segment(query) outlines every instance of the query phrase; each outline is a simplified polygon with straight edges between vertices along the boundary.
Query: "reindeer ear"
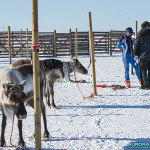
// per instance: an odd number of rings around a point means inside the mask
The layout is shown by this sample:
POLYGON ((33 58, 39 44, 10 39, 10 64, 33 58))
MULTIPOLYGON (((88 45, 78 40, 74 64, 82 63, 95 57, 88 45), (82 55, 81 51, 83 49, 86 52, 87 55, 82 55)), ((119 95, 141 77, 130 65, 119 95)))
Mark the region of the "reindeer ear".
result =
POLYGON ((7 90, 8 86, 6 83, 4 83, 2 84, 3 88, 7 90))
POLYGON ((3 88, 5 88, 5 83, 2 84, 3 88))

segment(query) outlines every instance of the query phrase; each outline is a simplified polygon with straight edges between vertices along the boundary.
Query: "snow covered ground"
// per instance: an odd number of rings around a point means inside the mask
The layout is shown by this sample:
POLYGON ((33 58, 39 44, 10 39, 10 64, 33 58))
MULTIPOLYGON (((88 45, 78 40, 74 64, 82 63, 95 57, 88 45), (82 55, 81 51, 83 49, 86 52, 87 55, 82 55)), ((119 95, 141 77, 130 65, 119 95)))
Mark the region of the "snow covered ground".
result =
MULTIPOLYGON (((135 75, 130 75, 131 81, 131 89, 122 89, 114 91, 111 87, 107 88, 102 88, 98 87, 97 90, 98 95, 90 99, 83 99, 81 94, 77 87, 76 83, 55 83, 55 102, 59 109, 46 108, 48 128, 51 136, 49 141, 42 141, 42 150, 60 150, 64 149, 69 150, 128 150, 131 143, 133 147, 136 145, 142 149, 142 144, 150 144, 150 90, 143 90, 139 89, 139 82, 135 75)), ((121 57, 121 53, 117 53, 112 56, 108 56, 107 54, 95 55, 96 76, 97 84, 102 84, 111 85, 116 84, 125 85, 124 78, 124 70, 121 57)), ((24 120, 23 133, 27 148, 32 150, 35 146, 34 139, 30 138, 34 132, 34 109, 27 107, 28 116, 26 120, 24 120)), ((90 65, 89 72, 90 75, 85 75, 77 74, 77 80, 86 80, 86 83, 79 83, 79 86, 85 96, 89 96, 93 90, 92 86, 91 67, 90 65)), ((5 136, 6 136, 6 142, 8 147, 0 148, 2 150, 15 149, 11 147, 9 140, 11 132, 12 121, 8 120, 5 136)), ((17 145, 18 135, 17 120, 15 117, 14 133, 13 131, 12 144, 17 145)), ((89 64, 89 56, 79 56, 79 61, 87 68, 89 64)), ((0 69, 2 69, 9 66, 9 61, 6 59, 0 59, 0 69)), ((58 57, 58 59, 65 60, 69 60, 69 57, 58 57)), ((42 134, 43 132, 43 120, 42 122, 42 134)), ((2 115, 0 115, 0 125, 1 123, 1 119, 2 115)))

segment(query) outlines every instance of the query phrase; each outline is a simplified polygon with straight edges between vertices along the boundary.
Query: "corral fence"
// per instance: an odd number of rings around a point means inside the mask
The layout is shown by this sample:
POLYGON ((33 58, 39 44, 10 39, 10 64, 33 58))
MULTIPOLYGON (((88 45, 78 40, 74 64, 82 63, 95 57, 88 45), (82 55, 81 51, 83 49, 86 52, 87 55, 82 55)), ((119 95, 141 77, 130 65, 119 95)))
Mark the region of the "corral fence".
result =
MULTIPOLYGON (((75 55, 75 51, 77 48, 77 55, 89 55, 89 36, 88 32, 72 32, 71 29, 69 33, 57 33, 54 29, 54 32, 39 32, 39 42, 40 48, 39 57, 53 57, 62 56, 75 55)), ((95 54, 107 53, 111 55, 115 52, 119 52, 122 50, 117 48, 117 43, 120 36, 120 35, 124 33, 124 31, 116 31, 112 30, 108 32, 93 32, 93 38, 95 54)), ((32 32, 27 30, 25 31, 20 30, 22 31, 11 31, 10 34, 10 38, 11 56, 14 57, 27 57, 27 53, 30 56, 32 52, 31 50, 32 40, 32 32)), ((0 58, 9 57, 9 51, 8 32, 0 32, 0 58)))

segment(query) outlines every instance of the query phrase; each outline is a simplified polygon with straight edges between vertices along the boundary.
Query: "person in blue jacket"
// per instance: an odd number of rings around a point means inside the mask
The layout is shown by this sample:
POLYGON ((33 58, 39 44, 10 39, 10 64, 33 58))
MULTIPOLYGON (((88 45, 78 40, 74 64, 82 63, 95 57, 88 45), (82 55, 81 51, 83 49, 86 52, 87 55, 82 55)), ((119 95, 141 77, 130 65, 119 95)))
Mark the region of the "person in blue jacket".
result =
POLYGON ((129 88, 130 88, 130 84, 129 71, 129 63, 131 63, 131 64, 135 70, 138 80, 139 78, 140 85, 141 83, 140 72, 136 64, 136 62, 134 58, 133 51, 133 41, 132 37, 131 37, 133 33, 133 29, 131 27, 127 27, 129 28, 126 28, 125 33, 125 35, 122 35, 119 40, 117 44, 117 48, 123 47, 121 48, 123 48, 122 59, 124 64, 125 72, 125 77, 126 87, 129 88))

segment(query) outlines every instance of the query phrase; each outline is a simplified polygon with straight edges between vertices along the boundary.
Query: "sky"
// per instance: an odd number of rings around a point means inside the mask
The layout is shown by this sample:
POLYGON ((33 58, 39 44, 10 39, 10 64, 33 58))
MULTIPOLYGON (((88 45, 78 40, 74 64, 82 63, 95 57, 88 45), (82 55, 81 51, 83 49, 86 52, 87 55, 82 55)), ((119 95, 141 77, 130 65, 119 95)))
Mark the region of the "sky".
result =
MULTIPOLYGON (((140 26, 142 22, 146 21, 150 21, 150 11, 149 13, 150 0, 123 0, 125 1, 117 0, 38 0, 38 26, 40 32, 53 32, 55 28, 58 33, 64 32, 69 32, 69 28, 74 32, 76 28, 80 31, 89 31, 88 18, 88 12, 91 12, 92 20, 92 27, 93 31, 101 31, 120 30, 124 30, 128 27, 132 27, 135 31, 135 21, 138 21, 138 30, 140 30, 140 26)), ((25 32, 27 27, 30 31, 32 28, 31 3, 31 0, 1 0, 0 7, 1 5, 0 14, 0 31, 7 31, 9 25, 12 31, 20 31, 21 29, 25 32)))

